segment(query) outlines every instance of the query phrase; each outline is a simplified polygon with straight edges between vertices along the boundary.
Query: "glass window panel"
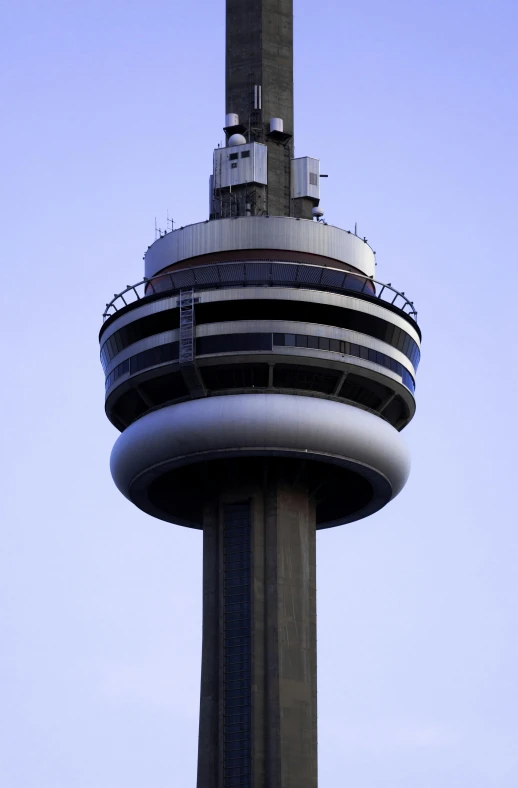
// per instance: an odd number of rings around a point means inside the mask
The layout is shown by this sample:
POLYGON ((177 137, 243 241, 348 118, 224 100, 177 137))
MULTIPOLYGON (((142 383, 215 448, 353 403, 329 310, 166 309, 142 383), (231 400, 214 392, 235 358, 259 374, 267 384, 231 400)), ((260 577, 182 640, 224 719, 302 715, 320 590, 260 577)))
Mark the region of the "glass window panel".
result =
POLYGON ((383 340, 392 345, 393 339, 395 326, 391 323, 387 323, 386 326, 385 332, 383 337, 381 337, 383 340))

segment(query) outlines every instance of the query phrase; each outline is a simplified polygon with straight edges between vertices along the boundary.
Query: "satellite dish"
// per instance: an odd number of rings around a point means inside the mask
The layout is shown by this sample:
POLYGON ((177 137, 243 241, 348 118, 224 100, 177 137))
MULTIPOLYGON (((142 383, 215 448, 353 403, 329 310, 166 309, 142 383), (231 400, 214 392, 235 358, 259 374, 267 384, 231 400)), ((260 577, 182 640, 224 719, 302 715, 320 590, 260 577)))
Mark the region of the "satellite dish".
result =
POLYGON ((229 146, 234 146, 245 145, 247 141, 245 137, 241 134, 234 134, 229 138, 228 143, 229 146))

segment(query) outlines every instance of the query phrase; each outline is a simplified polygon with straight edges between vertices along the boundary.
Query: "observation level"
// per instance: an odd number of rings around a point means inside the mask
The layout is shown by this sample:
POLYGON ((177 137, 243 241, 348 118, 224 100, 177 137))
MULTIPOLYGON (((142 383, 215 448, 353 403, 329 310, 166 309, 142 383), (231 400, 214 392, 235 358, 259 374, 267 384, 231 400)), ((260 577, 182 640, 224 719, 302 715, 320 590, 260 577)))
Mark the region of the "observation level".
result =
POLYGON ((324 222, 320 198, 320 163, 313 157, 294 158, 292 0, 227 0, 225 146, 215 149, 209 185, 209 219, 163 235, 146 250, 144 279, 120 291, 105 307, 99 338, 104 373, 106 415, 120 433, 111 455, 111 471, 118 489, 141 510, 156 518, 203 531, 203 634, 197 788, 317 788, 316 591, 316 531, 360 520, 382 509, 404 488, 409 472, 409 456, 401 433, 415 414, 415 383, 422 341, 415 306, 404 293, 375 279, 375 255, 365 239, 324 222))
MULTIPOLYGON (((413 305, 400 293, 373 280, 374 255, 368 244, 353 234, 316 222, 283 217, 245 217, 202 223, 169 233, 150 246, 145 259, 147 278, 108 304, 100 335, 101 357, 106 376, 106 413, 123 434, 113 454, 113 468, 117 485, 142 509, 167 521, 202 528, 204 499, 199 478, 199 462, 213 480, 226 475, 234 461, 269 456, 305 465, 304 475, 313 477, 324 492, 317 507, 317 527, 339 524, 362 517, 383 506, 404 483, 406 463, 397 467, 383 455, 381 466, 364 449, 356 462, 339 430, 367 430, 370 445, 374 435, 389 446, 399 446, 397 435, 415 415, 415 378, 420 355, 420 334, 413 305), (355 496, 343 496, 344 484, 355 479, 355 496), (156 432, 149 458, 140 442, 150 445, 150 431, 156 432), (176 491, 164 504, 163 489, 176 491), (166 422, 174 434, 174 451, 166 422), (208 424, 202 433, 199 428, 200 419, 208 424)), ((401 463, 403 449, 394 453, 401 463)))

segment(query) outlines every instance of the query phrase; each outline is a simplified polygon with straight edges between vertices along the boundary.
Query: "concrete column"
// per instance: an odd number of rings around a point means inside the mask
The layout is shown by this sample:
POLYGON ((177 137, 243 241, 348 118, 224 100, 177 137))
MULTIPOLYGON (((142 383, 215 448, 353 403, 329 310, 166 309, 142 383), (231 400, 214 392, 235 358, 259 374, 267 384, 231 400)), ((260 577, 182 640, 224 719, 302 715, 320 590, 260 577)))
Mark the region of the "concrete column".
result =
POLYGON ((250 132, 250 140, 266 144, 268 148, 268 166, 267 211, 270 216, 292 216, 291 195, 291 163, 294 147, 293 54, 293 0, 226 0, 226 112, 238 113, 241 124, 250 132), (286 139, 279 140, 269 137, 271 118, 283 118, 286 139), (261 105, 257 107, 254 101, 260 88, 261 105))
POLYGON ((247 127, 250 118, 255 128, 264 126, 264 133, 268 130, 271 117, 281 117, 284 121, 284 131, 293 136, 293 0, 226 0, 226 111, 239 114, 241 123, 247 127), (256 109, 254 105, 254 86, 261 87, 261 107, 256 109))
POLYGON ((204 614, 198 788, 225 788, 223 768, 224 744, 224 720, 222 715, 225 686, 223 664, 224 646, 222 642, 224 608, 221 591, 225 578, 222 536, 225 504, 250 502, 251 560, 250 564, 252 668, 251 673, 251 775, 240 784, 246 788, 317 788, 316 603, 316 553, 315 507, 306 489, 284 481, 275 473, 268 474, 268 465, 265 461, 265 474, 261 482, 227 490, 220 495, 217 522, 215 508, 206 509, 204 535, 204 614))
POLYGON ((266 609, 267 634, 266 639, 267 668, 265 679, 267 703, 265 722, 268 737, 267 746, 268 788, 317 788, 317 712, 316 659, 316 546, 315 509, 305 488, 294 488, 285 483, 279 482, 272 485, 267 492, 264 523, 266 539, 265 565, 266 609))

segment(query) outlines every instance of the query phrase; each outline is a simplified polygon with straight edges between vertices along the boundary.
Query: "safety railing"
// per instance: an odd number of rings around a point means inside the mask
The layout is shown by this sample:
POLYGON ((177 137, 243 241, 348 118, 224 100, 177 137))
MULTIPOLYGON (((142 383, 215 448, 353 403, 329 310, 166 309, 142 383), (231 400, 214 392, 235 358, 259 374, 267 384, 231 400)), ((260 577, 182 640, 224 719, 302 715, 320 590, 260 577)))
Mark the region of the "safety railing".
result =
POLYGON ((253 261, 211 264, 158 274, 150 278, 145 278, 135 285, 129 285, 108 303, 103 314, 103 322, 131 304, 158 294, 179 293, 183 288, 206 289, 251 286, 303 287, 358 295, 362 294, 376 298, 397 308, 417 321, 417 312, 413 302, 409 300, 403 291, 398 291, 389 283, 380 282, 360 273, 318 266, 269 260, 271 261, 253 261))

